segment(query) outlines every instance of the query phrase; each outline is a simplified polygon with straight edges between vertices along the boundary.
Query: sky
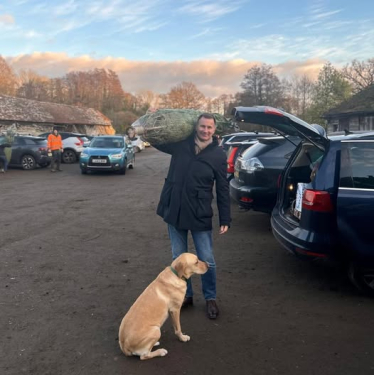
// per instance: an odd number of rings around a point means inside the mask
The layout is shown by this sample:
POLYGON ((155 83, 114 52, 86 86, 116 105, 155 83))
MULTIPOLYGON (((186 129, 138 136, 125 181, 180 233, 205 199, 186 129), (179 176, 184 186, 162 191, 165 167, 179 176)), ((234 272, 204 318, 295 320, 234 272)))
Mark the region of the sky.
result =
POLYGON ((279 77, 305 74, 315 78, 320 68, 328 61, 340 68, 354 59, 363 61, 374 57, 374 0, 153 0, 0 0, 0 53, 16 72, 22 69, 31 69, 40 74, 52 77, 62 76, 71 70, 88 70, 96 67, 112 69, 119 75, 124 91, 136 93, 146 90, 163 93, 183 81, 193 82, 204 94, 211 97, 238 92, 245 73, 252 67, 262 63, 271 64, 279 77))

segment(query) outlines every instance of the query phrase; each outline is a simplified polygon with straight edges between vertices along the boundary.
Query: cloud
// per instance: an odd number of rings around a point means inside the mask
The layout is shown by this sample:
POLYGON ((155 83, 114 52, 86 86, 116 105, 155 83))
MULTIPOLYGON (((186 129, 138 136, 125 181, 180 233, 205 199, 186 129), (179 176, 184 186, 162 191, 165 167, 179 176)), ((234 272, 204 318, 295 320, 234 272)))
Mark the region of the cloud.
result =
MULTIPOLYGON (((132 61, 122 58, 107 57, 102 59, 94 59, 87 55, 76 57, 71 57, 65 53, 45 52, 36 52, 34 53, 5 58, 16 72, 22 69, 31 69, 42 75, 52 77, 60 77, 71 71, 82 70, 90 70, 96 68, 104 68, 113 70, 117 73, 125 91, 135 93, 145 90, 150 90, 156 93, 166 93, 174 86, 184 81, 193 82, 206 96, 215 97, 224 94, 233 94, 241 90, 240 84, 249 69, 260 62, 256 61, 248 61, 239 59, 227 61, 202 60, 186 62, 179 61, 167 62, 132 61)), ((304 61, 290 61, 282 64, 274 65, 274 70, 282 77, 305 74, 314 79, 325 62, 318 59, 304 61)))
POLYGON ((179 8, 177 12, 184 14, 188 14, 197 17, 202 22, 209 22, 217 19, 234 12, 238 10, 243 1, 224 0, 217 0, 213 1, 209 0, 189 0, 187 4, 179 8))
POLYGON ((6 24, 4 25, 14 24, 15 22, 15 20, 13 16, 9 14, 0 14, 0 24, 6 24))

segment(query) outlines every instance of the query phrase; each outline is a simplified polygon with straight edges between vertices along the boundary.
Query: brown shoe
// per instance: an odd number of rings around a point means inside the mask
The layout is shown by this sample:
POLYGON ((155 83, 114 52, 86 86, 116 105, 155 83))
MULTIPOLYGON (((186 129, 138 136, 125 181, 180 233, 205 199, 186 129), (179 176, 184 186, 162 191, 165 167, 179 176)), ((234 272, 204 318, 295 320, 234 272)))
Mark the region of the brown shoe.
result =
POLYGON ((219 310, 215 300, 207 300, 206 303, 206 307, 207 315, 209 319, 215 319, 217 318, 219 314, 219 310))
POLYGON ((193 304, 193 297, 185 297, 182 304, 182 308, 189 307, 187 306, 192 306, 193 304))

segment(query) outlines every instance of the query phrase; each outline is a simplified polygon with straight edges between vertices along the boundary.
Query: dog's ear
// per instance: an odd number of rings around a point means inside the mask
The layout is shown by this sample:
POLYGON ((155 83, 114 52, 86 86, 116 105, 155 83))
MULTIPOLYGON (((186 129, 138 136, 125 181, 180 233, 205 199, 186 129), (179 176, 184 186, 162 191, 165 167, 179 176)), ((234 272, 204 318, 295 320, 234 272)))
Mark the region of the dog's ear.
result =
POLYGON ((177 272, 179 277, 185 276, 184 275, 185 268, 186 266, 186 262, 179 259, 176 263, 175 262, 174 268, 177 272))

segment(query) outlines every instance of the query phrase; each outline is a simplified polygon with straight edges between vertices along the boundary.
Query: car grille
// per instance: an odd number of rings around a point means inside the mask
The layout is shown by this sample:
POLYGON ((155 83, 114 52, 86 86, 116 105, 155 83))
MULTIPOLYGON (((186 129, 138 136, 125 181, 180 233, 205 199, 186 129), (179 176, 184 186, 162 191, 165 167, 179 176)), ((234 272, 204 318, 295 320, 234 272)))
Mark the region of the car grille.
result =
POLYGON ((108 157, 107 156, 93 155, 89 158, 88 165, 88 166, 97 167, 101 167, 110 166, 110 161, 108 157))

